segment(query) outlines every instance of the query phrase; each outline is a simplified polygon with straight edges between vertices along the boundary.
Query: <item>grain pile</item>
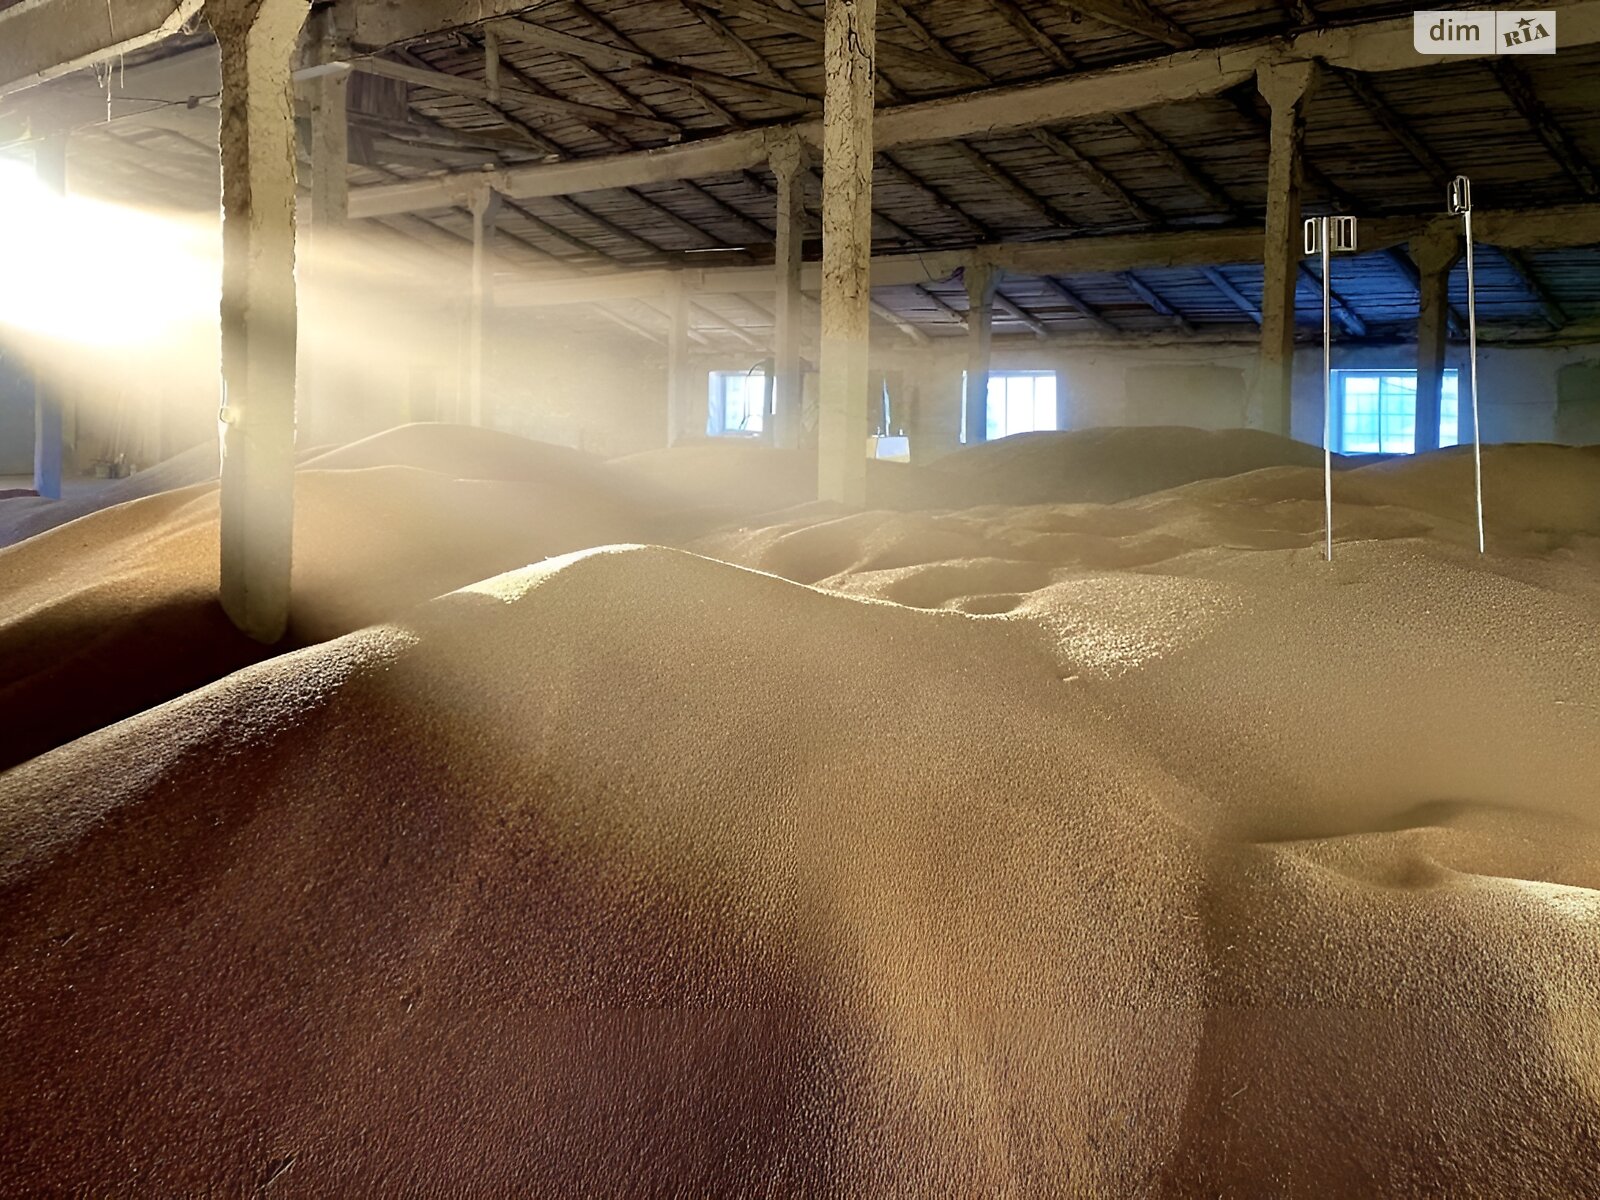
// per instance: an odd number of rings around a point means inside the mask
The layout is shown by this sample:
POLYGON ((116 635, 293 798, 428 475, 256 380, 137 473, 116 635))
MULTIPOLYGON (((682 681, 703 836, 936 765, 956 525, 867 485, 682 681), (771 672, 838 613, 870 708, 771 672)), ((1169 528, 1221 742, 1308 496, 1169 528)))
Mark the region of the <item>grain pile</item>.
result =
MULTIPOLYGON (((679 530, 684 549, 612 546, 516 568, 532 541, 451 548, 450 538, 508 501, 495 487, 545 487, 548 543, 620 540, 641 496, 581 492, 589 473, 498 485, 395 466, 303 474, 300 522, 310 545, 349 542, 379 512, 420 502, 453 513, 434 535, 366 547, 360 569, 388 581, 364 599, 319 594, 349 632, 192 690, 0 774, 0 1192, 541 1195, 1590 1196, 1600 1193, 1600 824, 1600 454, 1509 446, 1489 453, 1493 555, 1477 558, 1459 453, 1342 474, 1338 559, 1319 561, 1320 475, 1286 464, 1103 505, 1061 502, 954 512, 796 512, 771 527, 679 530)), ((112 510, 98 568, 133 580, 200 515, 194 491, 112 510)), ((19 568, 42 598, 56 563, 19 568)))

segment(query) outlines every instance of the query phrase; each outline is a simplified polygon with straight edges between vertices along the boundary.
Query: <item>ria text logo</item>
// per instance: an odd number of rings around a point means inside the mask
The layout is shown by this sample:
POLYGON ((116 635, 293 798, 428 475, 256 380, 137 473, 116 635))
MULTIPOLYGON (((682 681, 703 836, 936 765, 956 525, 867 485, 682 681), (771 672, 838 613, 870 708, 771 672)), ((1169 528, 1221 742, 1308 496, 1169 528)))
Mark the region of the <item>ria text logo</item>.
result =
POLYGON ((1438 11, 1416 12, 1414 19, 1414 42, 1416 51, 1422 55, 1553 54, 1557 51, 1556 12, 1552 10, 1491 12, 1492 11, 1438 11))

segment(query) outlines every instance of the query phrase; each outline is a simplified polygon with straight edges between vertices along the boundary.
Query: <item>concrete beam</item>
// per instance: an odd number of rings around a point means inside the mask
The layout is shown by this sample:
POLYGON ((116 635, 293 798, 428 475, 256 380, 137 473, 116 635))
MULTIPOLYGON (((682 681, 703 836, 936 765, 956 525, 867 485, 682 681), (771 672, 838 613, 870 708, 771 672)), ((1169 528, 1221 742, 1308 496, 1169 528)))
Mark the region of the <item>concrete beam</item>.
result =
POLYGON ((819 499, 859 507, 866 503, 867 390, 870 346, 874 95, 876 86, 876 0, 826 0, 824 60, 827 82, 825 99, 821 383, 819 425, 819 499))
POLYGON ((174 35, 201 10, 201 0, 63 0, 24 0, 0 12, 0 97, 132 52, 174 35))
MULTIPOLYGON (((957 96, 887 108, 875 114, 874 145, 877 150, 1057 125, 1067 121, 1214 95, 1247 81, 1264 65, 1321 60, 1356 72, 1412 69, 1442 60, 1419 58, 1412 43, 1412 19, 1408 16, 1303 33, 1289 38, 1264 39, 1225 49, 1186 51, 1122 66, 1079 72, 1034 83, 989 88, 957 96)), ((487 182, 480 172, 457 173, 426 180, 368 186, 352 193, 352 215, 367 217, 456 205, 476 186, 486 182, 510 198, 521 199, 697 178, 758 168, 766 162, 768 135, 783 129, 815 147, 821 146, 822 123, 808 119, 759 131, 742 131, 659 149, 563 163, 533 164, 497 172, 487 182)), ((1600 43, 1600 0, 1574 0, 1558 8, 1563 49, 1600 43)), ((495 7, 490 0, 473 7, 495 7)))
MULTIPOLYGON (((1082 274, 1118 273, 1156 267, 1210 267, 1262 262, 1264 227, 1245 227, 1077 238, 1045 243, 1001 243, 960 251, 879 255, 870 259, 872 288, 910 287, 945 282, 969 265, 989 265, 1020 275, 1069 277, 1082 274)), ((674 279, 681 278, 692 293, 762 294, 774 291, 774 270, 765 266, 715 268, 680 271, 658 269, 529 279, 505 284, 497 294, 503 306, 534 307, 662 297, 674 279)), ((1475 228, 1482 243, 1513 249, 1550 249, 1600 243, 1600 204, 1579 204, 1540 210, 1483 210, 1475 213, 1475 228)), ((1400 217, 1361 222, 1362 251, 1375 251, 1403 245, 1426 229, 1431 217, 1400 217)), ((801 268, 801 288, 815 294, 821 287, 821 265, 810 262, 801 268)))

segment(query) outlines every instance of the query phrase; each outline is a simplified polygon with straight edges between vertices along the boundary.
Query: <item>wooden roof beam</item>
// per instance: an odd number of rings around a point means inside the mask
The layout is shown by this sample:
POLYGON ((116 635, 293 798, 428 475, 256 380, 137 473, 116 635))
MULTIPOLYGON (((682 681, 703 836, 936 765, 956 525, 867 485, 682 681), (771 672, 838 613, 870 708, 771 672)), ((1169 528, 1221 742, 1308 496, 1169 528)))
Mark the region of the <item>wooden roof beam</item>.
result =
MULTIPOLYGON (((567 0, 570 10, 587 22, 591 27, 624 48, 642 53, 648 53, 636 42, 603 17, 596 13, 580 0, 567 0)), ((687 96, 710 116, 728 126, 737 126, 743 123, 718 100, 704 89, 674 78, 672 82, 680 93, 687 96)))
MULTIPOLYGON (((661 318, 670 331, 673 325, 673 318, 671 313, 641 299, 640 304, 657 317, 661 318)), ((701 346, 710 346, 710 340, 702 333, 693 327, 689 327, 685 330, 689 340, 701 346)), ((497 304, 501 304, 501 296, 497 289, 496 299, 497 304)))
POLYGON ((1536 301, 1546 321, 1553 330, 1560 331, 1572 322, 1570 315, 1544 284, 1530 260, 1518 249, 1501 247, 1499 251, 1536 301))
POLYGON ((1106 196, 1125 207, 1135 219, 1146 224, 1160 223, 1160 214, 1130 192, 1115 178, 1079 151, 1061 136, 1045 128, 1030 130, 1031 137, 1046 149, 1074 166, 1089 182, 1106 196))
POLYGON ((1376 88, 1370 77, 1360 73, 1336 69, 1333 73, 1354 94, 1364 109, 1429 173, 1436 185, 1443 189, 1455 175, 1432 150, 1389 105, 1376 88))
POLYGON ((799 91, 797 87, 763 55, 737 34, 714 12, 698 0, 679 0, 680 6, 698 20, 731 52, 744 58, 758 78, 775 87, 785 90, 799 91))
POLYGON ((1131 113, 1118 113, 1113 116, 1114 120, 1137 140, 1150 153, 1181 178, 1193 190, 1204 196, 1209 203, 1226 217, 1239 215, 1238 203, 1213 180, 1177 151, 1139 118, 1131 113))
POLYGON ((994 233, 983 222, 973 216, 938 189, 907 168, 885 152, 877 156, 877 166, 898 183, 919 192, 935 207, 962 223, 969 233, 986 240, 993 240, 994 233))
MULTIPOLYGON (((1398 70, 1416 66, 1411 17, 1364 22, 1204 51, 1192 51, 1025 84, 999 86, 959 96, 903 105, 879 111, 875 124, 876 145, 881 149, 1054 125, 1076 119, 1222 93, 1249 80, 1264 62, 1316 58, 1356 70, 1398 70)), ((535 164, 505 171, 495 185, 503 194, 521 197, 566 193, 735 172, 764 164, 768 137, 783 130, 817 146, 821 140, 821 124, 812 117, 782 128, 740 131, 662 149, 569 163, 535 164)), ((434 179, 352 190, 351 211, 354 217, 447 206, 451 195, 476 185, 458 173, 434 179)), ((1563 44, 1568 49, 1600 43, 1600 0, 1574 0, 1560 8, 1563 44)))
POLYGON ((657 345, 664 346, 668 340, 664 335, 648 329, 644 326, 619 313, 609 306, 599 303, 592 303, 588 306, 603 317, 641 338, 657 345))
POLYGON ((362 58, 351 61, 350 66, 359 71, 489 103, 500 104, 510 102, 525 108, 579 121, 587 125, 630 130, 645 136, 681 136, 677 127, 669 123, 635 114, 542 95, 522 87, 501 85, 493 91, 488 83, 443 72, 377 58, 362 58))
POLYGON ((1157 11, 1145 0, 1060 0, 1060 6, 1075 14, 1163 43, 1176 49, 1191 49, 1198 45, 1197 39, 1157 11))
POLYGON ((1192 333, 1194 328, 1187 318, 1133 272, 1127 271, 1120 274, 1119 278, 1134 296, 1160 315, 1170 318, 1178 329, 1186 333, 1192 333))
POLYGON ((958 140, 950 145, 974 170, 1001 190, 1009 194, 1047 223, 1065 230, 1074 230, 1080 227, 1078 222, 1066 214, 1053 202, 1037 194, 1008 169, 983 154, 967 142, 958 140))
POLYGON ((1201 272, 1214 287, 1237 308, 1251 318, 1259 327, 1263 322, 1263 314, 1259 305, 1244 295, 1218 267, 1204 267, 1201 272))
MULTIPOLYGON (((1337 70, 1338 76, 1379 124, 1417 161, 1439 188, 1444 189, 1456 174, 1383 98, 1368 75, 1337 70)), ((1571 319, 1544 287, 1525 258, 1514 250, 1503 251, 1508 263, 1537 302, 1547 322, 1556 330, 1563 328, 1571 319)), ((1420 292, 1420 278, 1413 263, 1397 248, 1388 251, 1392 260, 1420 292)), ((1460 316, 1452 307, 1448 318, 1452 332, 1459 333, 1463 327, 1460 316)))
POLYGON ((869 302, 869 309, 872 314, 892 326, 914 343, 920 345, 929 345, 931 340, 927 333, 903 316, 875 299, 869 302))
MULTIPOLYGON (((1329 288, 1330 304, 1334 317, 1349 335, 1356 337, 1365 337, 1368 333, 1368 327, 1365 321, 1349 301, 1336 290, 1329 288)), ((1321 274, 1304 261, 1299 264, 1299 273, 1301 280, 1311 283, 1320 301, 1322 287, 1321 274)))
POLYGON ((821 102, 814 97, 798 92, 658 58, 641 51, 611 46, 537 25, 519 18, 509 18, 489 23, 489 27, 504 37, 558 53, 581 62, 606 69, 637 69, 650 74, 691 84, 715 87, 769 103, 778 103, 807 112, 821 112, 821 102))
POLYGON ((1026 327, 1037 337, 1042 339, 1049 336, 1050 331, 1047 325, 1035 315, 1005 296, 997 289, 995 293, 993 303, 995 308, 1026 327))
MULTIPOLYGON (((823 40, 823 22, 801 13, 787 11, 765 0, 704 0, 705 5, 726 15, 735 16, 784 32, 812 40, 820 46, 823 40)), ((952 63, 941 56, 900 46, 880 39, 877 44, 877 55, 882 64, 906 67, 941 76, 960 83, 982 85, 988 82, 987 78, 975 70, 952 63)))
MULTIPOLYGON (((754 231, 754 241, 761 242, 769 241, 771 234, 765 228, 693 181, 683 180, 678 184, 715 208, 722 216, 742 229, 747 237, 754 231)), ((665 215, 668 220, 691 235, 715 245, 721 244, 722 239, 685 220, 634 188, 624 189, 632 198, 665 215)), ((667 120, 657 110, 633 97, 601 76, 602 80, 626 102, 658 120, 667 120)), ((507 62, 502 67, 529 89, 542 89, 543 85, 507 62)), ((621 40, 627 40, 597 17, 592 16, 578 0, 568 0, 572 7, 621 40)), ((612 131, 602 130, 602 134, 621 146, 626 146, 612 131)))
POLYGON ((714 326, 724 330, 743 343, 753 348, 762 348, 763 344, 736 323, 703 304, 691 302, 689 306, 690 310, 707 318, 714 326))
POLYGON ((1600 175, 1586 159, 1581 149, 1550 111, 1537 96, 1524 70, 1506 58, 1493 61, 1492 69, 1502 89, 1531 126, 1546 148, 1587 197, 1600 198, 1600 175))
POLYGON ((1048 275, 1038 277, 1045 290, 1069 306, 1093 326, 1102 332, 1113 334, 1120 334, 1120 330, 1097 309, 1071 288, 1048 275))

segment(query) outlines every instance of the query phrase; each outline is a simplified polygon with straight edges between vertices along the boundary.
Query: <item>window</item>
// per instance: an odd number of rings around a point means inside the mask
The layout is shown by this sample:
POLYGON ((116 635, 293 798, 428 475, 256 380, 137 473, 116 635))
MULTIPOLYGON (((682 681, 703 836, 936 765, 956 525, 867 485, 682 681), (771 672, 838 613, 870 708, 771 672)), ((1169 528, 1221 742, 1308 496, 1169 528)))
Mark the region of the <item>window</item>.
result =
POLYGON ((767 404, 768 375, 760 370, 739 372, 713 372, 710 376, 709 411, 707 431, 710 436, 753 437, 763 434, 767 404))
MULTIPOLYGON (((1052 371, 997 371, 990 374, 987 407, 986 441, 1022 433, 1060 429, 1057 374, 1052 371)), ((965 427, 965 375, 963 381, 963 432, 965 427)))
MULTIPOLYGON (((1416 371, 1337 371, 1334 378, 1336 449, 1345 454, 1411 454, 1415 449, 1417 391, 1416 371)), ((1459 439, 1458 371, 1445 371, 1441 387, 1439 445, 1456 445, 1459 439)))

